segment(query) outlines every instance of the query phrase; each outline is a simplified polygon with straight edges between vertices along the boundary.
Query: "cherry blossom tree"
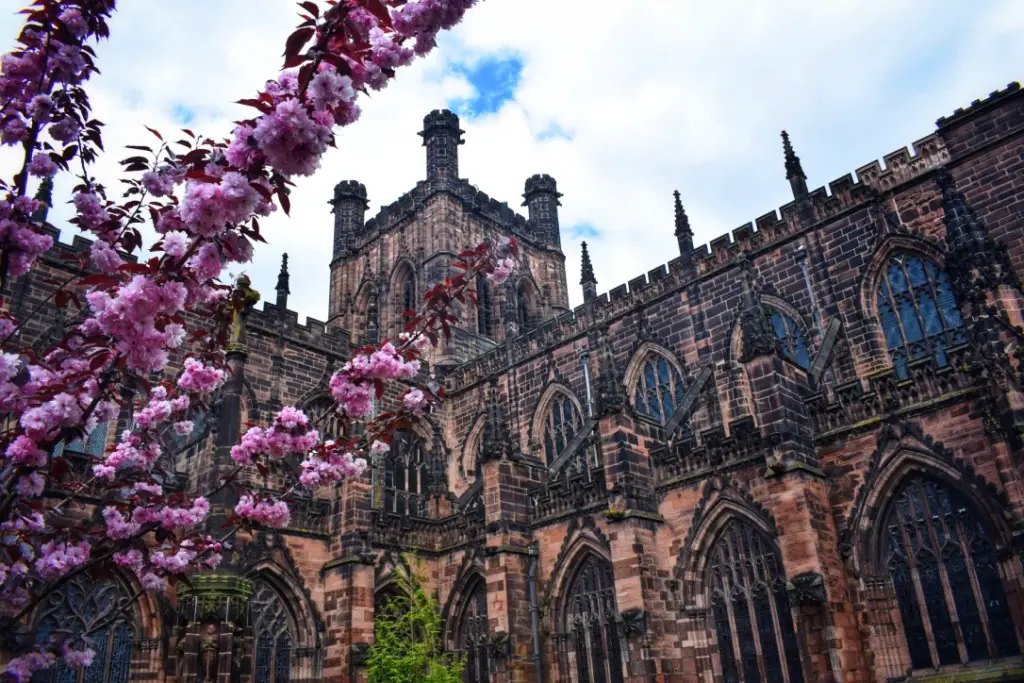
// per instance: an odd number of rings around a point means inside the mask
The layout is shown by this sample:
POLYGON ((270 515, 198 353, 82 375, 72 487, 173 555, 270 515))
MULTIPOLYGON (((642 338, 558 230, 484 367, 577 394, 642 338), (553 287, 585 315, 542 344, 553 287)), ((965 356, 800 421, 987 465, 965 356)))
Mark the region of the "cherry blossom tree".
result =
POLYGON ((440 404, 444 391, 432 381, 417 386, 423 350, 447 337, 456 319, 452 306, 474 296, 470 284, 479 272, 500 283, 516 266, 517 244, 507 239, 465 251, 456 265, 464 271, 433 287, 399 339, 359 349, 329 383, 347 437, 323 442, 312 419, 294 407, 283 407, 267 427, 252 427, 230 451, 236 469, 217 483, 217 491, 229 486, 237 495, 228 535, 216 539, 204 531, 212 492, 196 496, 171 488, 161 470, 168 434, 191 434, 194 415, 210 404, 229 375, 223 352, 249 300, 246 288, 220 280, 227 264, 249 262, 261 237, 259 220, 280 208, 288 213, 291 179, 315 173, 325 152, 335 144, 335 129, 358 120, 360 95, 385 87, 398 69, 434 48, 438 32, 453 27, 476 0, 337 0, 300 2, 302 22, 285 42, 283 71, 252 98, 240 101, 255 113, 219 141, 184 130, 176 142, 151 129, 152 143, 136 145, 122 162, 124 190, 120 197, 97 181, 89 169, 103 152, 102 123, 92 117, 86 84, 96 69, 93 42, 107 37, 115 0, 35 0, 27 10, 17 49, 2 57, 0 81, 0 144, 24 154, 19 172, 0 182, 0 285, 26 273, 53 244, 40 200, 30 196, 30 179, 75 173, 73 225, 95 241, 43 304, 68 309, 72 321, 63 337, 44 349, 27 348, 20 340, 24 324, 0 307, 0 411, 5 420, 0 439, 0 612, 9 679, 23 681, 61 657, 70 664, 88 665, 93 655, 87 633, 60 633, 41 643, 25 627, 39 602, 80 573, 119 567, 137 576, 139 591, 161 591, 188 573, 217 567, 234 529, 288 524, 287 496, 296 488, 317 489, 363 473, 366 453, 386 453, 393 432, 440 404), (82 438, 127 407, 132 411, 132 425, 92 466, 88 481, 74 480, 56 444, 82 438), (247 489, 239 475, 250 469, 265 476, 270 461, 286 462, 291 455, 302 461, 285 489, 273 494, 247 489), (372 397, 394 396, 394 409, 370 418, 372 397), (68 491, 65 500, 43 499, 44 489, 68 491), (88 491, 91 503, 78 504, 88 491))

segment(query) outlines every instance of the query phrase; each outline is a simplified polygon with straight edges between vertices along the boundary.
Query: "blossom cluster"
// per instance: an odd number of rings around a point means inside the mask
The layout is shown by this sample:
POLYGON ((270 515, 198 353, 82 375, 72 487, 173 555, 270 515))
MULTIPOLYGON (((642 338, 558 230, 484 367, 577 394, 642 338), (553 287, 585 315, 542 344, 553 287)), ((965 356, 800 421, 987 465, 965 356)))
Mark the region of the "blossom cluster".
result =
POLYGON ((351 418, 362 418, 368 416, 372 410, 372 393, 377 382, 411 381, 419 374, 421 366, 420 361, 414 358, 408 358, 396 349, 392 343, 386 342, 371 353, 358 353, 349 361, 330 380, 331 392, 342 414, 351 418))
POLYGON ((251 465, 258 456, 265 455, 273 459, 279 459, 289 455, 304 455, 318 444, 320 437, 318 431, 312 428, 308 416, 302 411, 292 407, 285 407, 276 415, 272 426, 266 429, 254 426, 244 434, 238 444, 231 448, 231 458, 240 465, 251 465))

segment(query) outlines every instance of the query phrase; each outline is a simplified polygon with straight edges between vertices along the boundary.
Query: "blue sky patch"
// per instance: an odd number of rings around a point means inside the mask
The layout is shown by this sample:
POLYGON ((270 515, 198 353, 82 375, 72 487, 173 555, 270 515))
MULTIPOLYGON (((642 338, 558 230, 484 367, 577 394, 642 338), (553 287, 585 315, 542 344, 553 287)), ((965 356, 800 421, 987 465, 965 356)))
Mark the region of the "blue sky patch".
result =
POLYGON ((457 114, 470 118, 495 113, 507 102, 513 100, 521 79, 524 58, 517 54, 485 56, 473 62, 452 64, 450 68, 452 72, 464 76, 476 92, 469 98, 460 98, 452 101, 448 104, 457 114))
POLYGON ((543 141, 553 139, 560 139, 570 141, 573 139, 574 135, 561 126, 558 122, 552 122, 547 126, 536 134, 535 136, 538 141, 543 141))
POLYGON ((192 109, 183 104, 179 103, 174 106, 172 111, 172 115, 176 123, 183 125, 189 125, 196 117, 196 112, 192 109))
POLYGON ((589 223, 580 223, 569 228, 569 235, 571 239, 594 239, 600 237, 601 234, 599 230, 589 223))

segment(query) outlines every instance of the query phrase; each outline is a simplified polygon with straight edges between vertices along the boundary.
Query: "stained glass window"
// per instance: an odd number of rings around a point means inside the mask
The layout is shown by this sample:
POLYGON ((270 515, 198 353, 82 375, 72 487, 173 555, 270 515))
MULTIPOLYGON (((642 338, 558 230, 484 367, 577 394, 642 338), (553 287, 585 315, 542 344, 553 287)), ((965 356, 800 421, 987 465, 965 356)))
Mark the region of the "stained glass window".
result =
POLYGON ((620 634, 616 619, 617 611, 612 567, 608 562, 592 554, 588 554, 581 562, 569 585, 566 595, 565 612, 562 617, 564 633, 558 639, 567 650, 559 656, 570 680, 581 683, 622 683, 623 679, 620 634))
POLYGON ((250 600, 250 618, 253 630, 254 641, 253 666, 253 683, 286 683, 290 680, 293 646, 293 631, 292 622, 282 597, 274 587, 263 579, 258 579, 253 582, 253 596, 250 600))
POLYGON ((402 306, 401 314, 404 318, 404 313, 417 310, 416 289, 415 279, 412 273, 408 272, 402 280, 400 302, 402 306))
POLYGON ((580 413, 571 397, 563 392, 559 392, 552 398, 545 417, 543 436, 545 454, 548 464, 552 463, 565 449, 582 426, 582 419, 580 413))
POLYGON ((405 431, 398 431, 393 437, 390 450, 384 461, 384 510, 389 513, 422 517, 426 515, 426 499, 428 490, 427 473, 427 465, 420 439, 405 431))
POLYGON ((931 356, 940 367, 947 364, 946 350, 950 347, 967 342, 962 318, 947 275, 932 262, 909 253, 900 253, 891 258, 877 292, 877 301, 880 322, 898 377, 908 377, 907 363, 931 356))
POLYGON ((489 683, 489 670, 488 641, 489 631, 486 586, 481 578, 474 585, 469 592, 470 596, 463 609, 459 623, 457 644, 466 662, 463 674, 463 683, 489 683))
POLYGON ((912 668, 925 668, 1016 655, 1019 649, 1004 589, 997 572, 994 546, 986 525, 963 496, 938 481, 915 475, 902 485, 886 517, 884 526, 885 560, 896 594, 912 668))
POLYGON ((728 683, 803 683, 803 676, 784 576, 776 549, 765 537, 744 521, 733 520, 711 550, 708 566, 709 601, 712 609, 718 652, 723 679, 728 683))
POLYGON ((634 406, 637 412, 663 424, 671 418, 686 392, 681 373, 665 357, 651 353, 645 359, 634 389, 634 406))
POLYGON ((36 639, 44 641, 59 630, 77 634, 89 633, 96 654, 91 665, 83 668, 68 667, 59 662, 49 670, 38 672, 32 678, 33 683, 123 683, 129 680, 134 635, 133 620, 134 614, 129 593, 115 580, 94 580, 80 574, 46 598, 40 610, 36 628, 36 639))
POLYGON ((803 331, 793 318, 776 311, 770 314, 769 320, 776 337, 779 351, 784 356, 806 370, 810 367, 811 361, 807 343, 803 331))
POLYGON ((477 309, 477 330, 479 334, 494 337, 494 305, 491 287, 483 275, 478 275, 476 283, 477 309))
POLYGON ((56 457, 65 454, 71 456, 90 456, 99 457, 104 454, 108 430, 108 423, 102 421, 88 435, 85 439, 77 438, 65 444, 61 442, 54 447, 53 452, 56 457))

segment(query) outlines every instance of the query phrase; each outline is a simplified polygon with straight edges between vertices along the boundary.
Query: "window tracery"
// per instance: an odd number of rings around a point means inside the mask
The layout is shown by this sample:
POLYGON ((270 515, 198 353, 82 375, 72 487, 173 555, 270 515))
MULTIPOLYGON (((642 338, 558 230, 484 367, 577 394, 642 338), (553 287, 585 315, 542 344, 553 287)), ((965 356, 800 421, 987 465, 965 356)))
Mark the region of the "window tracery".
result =
POLYGON ((879 283, 876 297, 880 322, 898 377, 904 378, 908 376, 907 363, 931 356, 940 367, 948 364, 946 353, 949 348, 966 342, 963 320, 947 274, 931 261, 907 252, 901 252, 891 258, 879 283))
POLYGON ((406 431, 399 431, 394 434, 389 452, 384 460, 383 485, 383 508, 386 513, 422 517, 426 516, 426 501, 428 490, 428 469, 422 441, 414 435, 406 431))
POLYGON ((649 353, 645 359, 638 374, 633 391, 634 408, 639 413, 661 424, 668 423, 685 394, 685 385, 681 374, 676 367, 660 354, 649 353))
POLYGON ((582 417, 572 398, 566 392, 558 391, 551 399, 544 418, 543 429, 543 436, 544 450, 547 463, 551 464, 565 449, 582 427, 582 417))
POLYGON ((904 483, 892 503, 881 529, 885 564, 895 592, 912 668, 928 668, 1017 655, 1020 651, 998 566, 993 540, 986 525, 962 495, 936 480, 915 476, 904 483))
POLYGON ((478 579, 473 585, 469 592, 470 597, 466 602, 460 617, 457 633, 457 646, 467 660, 463 674, 463 683, 486 683, 490 682, 488 645, 489 631, 486 586, 482 579, 478 579))
POLYGON ((775 334, 779 351, 784 357, 792 361, 805 370, 809 369, 811 364, 809 349, 803 330, 793 318, 778 311, 772 311, 769 316, 769 321, 775 334))
POLYGON ((562 618, 561 631, 556 637, 559 669, 562 673, 562 679, 580 683, 623 683, 622 644, 618 625, 613 572, 609 562, 589 552, 581 561, 568 587, 562 618))
POLYGON ((281 595, 270 583, 263 579, 258 579, 253 582, 253 595, 250 601, 250 617, 253 629, 254 640, 253 665, 253 683, 288 683, 291 677, 292 660, 294 641, 292 621, 281 595))
POLYGON ((710 552, 707 573, 709 597, 723 679, 728 683, 803 683, 803 676, 784 576, 776 548, 748 523, 733 519, 729 524, 710 552))
POLYGON ((72 668, 59 662, 49 670, 38 672, 32 678, 33 683, 124 683, 128 681, 134 640, 133 613, 130 594, 113 579, 93 580, 80 573, 62 588, 48 595, 40 609, 36 627, 37 638, 45 639, 58 630, 85 633, 95 628, 90 634, 96 654, 90 667, 72 668))

